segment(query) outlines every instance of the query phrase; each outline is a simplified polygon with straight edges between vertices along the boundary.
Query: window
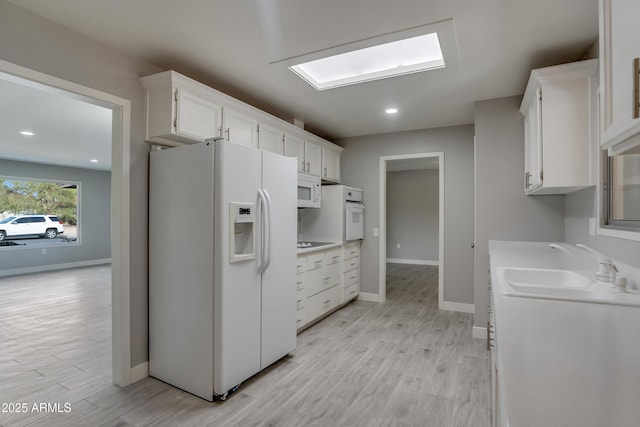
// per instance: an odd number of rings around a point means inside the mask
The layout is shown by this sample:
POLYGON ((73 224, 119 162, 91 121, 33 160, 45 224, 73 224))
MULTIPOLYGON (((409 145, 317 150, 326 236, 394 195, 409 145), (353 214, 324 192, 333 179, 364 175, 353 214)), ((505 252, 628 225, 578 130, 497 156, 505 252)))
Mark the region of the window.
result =
POLYGON ((608 157, 605 151, 604 158, 604 173, 603 192, 604 220, 606 228, 618 229, 622 230, 640 232, 640 154, 628 154, 608 157))
POLYGON ((7 177, 0 177, 0 248, 11 247, 65 245, 78 242, 79 194, 80 184, 73 182, 7 177))

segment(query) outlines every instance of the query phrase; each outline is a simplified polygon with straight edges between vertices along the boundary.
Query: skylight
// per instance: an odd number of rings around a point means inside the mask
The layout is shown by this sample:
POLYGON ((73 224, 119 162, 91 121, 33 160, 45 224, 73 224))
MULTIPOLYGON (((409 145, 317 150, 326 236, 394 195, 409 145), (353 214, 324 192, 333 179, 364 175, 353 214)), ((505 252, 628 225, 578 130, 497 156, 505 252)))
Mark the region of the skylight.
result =
POLYGON ((290 66, 289 68, 318 90, 322 90, 374 80, 446 67, 437 33, 436 32, 373 46, 290 66))

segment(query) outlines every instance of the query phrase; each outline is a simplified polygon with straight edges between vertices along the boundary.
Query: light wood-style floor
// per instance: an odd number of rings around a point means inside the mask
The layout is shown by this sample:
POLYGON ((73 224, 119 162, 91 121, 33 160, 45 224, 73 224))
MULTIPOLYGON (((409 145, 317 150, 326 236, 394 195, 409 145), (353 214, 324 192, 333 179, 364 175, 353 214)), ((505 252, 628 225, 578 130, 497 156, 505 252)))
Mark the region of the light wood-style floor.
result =
POLYGON ((110 267, 97 267, 0 280, 0 403, 26 403, 31 411, 33 403, 71 404, 69 413, 0 413, 0 425, 85 426, 434 426, 489 426, 488 395, 489 374, 485 342, 471 338, 472 315, 437 310, 437 267, 388 264, 387 303, 356 301, 299 335, 296 355, 282 360, 246 382, 224 402, 210 403, 150 377, 122 389, 110 383, 110 267))

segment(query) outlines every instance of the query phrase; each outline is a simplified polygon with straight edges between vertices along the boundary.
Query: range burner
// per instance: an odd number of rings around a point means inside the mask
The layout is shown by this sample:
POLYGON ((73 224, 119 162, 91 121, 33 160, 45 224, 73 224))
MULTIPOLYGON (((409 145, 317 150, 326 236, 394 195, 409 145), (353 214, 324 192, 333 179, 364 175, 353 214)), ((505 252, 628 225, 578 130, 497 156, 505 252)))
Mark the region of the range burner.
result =
POLYGON ((323 246, 333 244, 329 242, 297 242, 297 248, 306 248, 323 246))

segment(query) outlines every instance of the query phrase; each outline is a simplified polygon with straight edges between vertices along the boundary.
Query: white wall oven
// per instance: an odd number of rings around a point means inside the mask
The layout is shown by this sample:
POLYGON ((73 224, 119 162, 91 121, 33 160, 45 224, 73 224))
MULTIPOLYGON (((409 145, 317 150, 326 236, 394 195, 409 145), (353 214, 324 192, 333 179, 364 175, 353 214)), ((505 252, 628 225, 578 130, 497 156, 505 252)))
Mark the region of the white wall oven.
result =
POLYGON ((344 212, 345 210, 344 241, 362 240, 364 236, 364 207, 363 203, 362 190, 346 187, 344 189, 345 205, 344 212))
POLYGON ((364 239, 364 215, 363 194, 362 190, 341 185, 324 185, 322 189, 322 209, 309 210, 301 215, 301 225, 300 230, 301 238, 306 241, 343 242, 364 239))
POLYGON ((297 201, 298 208, 321 208, 321 186, 320 177, 299 173, 298 176, 297 201))

